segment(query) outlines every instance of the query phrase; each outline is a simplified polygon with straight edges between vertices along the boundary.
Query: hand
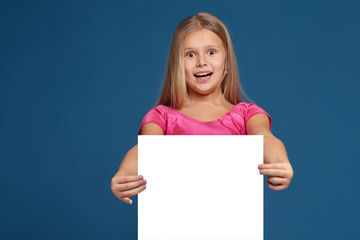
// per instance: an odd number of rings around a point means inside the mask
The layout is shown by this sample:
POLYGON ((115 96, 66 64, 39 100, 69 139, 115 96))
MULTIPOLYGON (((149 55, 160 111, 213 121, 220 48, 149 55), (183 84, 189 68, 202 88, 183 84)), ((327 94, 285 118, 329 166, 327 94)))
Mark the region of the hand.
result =
POLYGON ((133 202, 129 197, 133 196, 145 190, 147 181, 141 176, 126 176, 116 175, 112 178, 111 185, 111 189, 114 195, 126 203, 131 204, 133 202))
POLYGON ((260 164, 258 167, 259 170, 261 175, 270 175, 267 178, 268 185, 270 189, 275 190, 282 190, 288 188, 293 176, 293 170, 290 164, 291 163, 275 163, 271 164, 260 164))

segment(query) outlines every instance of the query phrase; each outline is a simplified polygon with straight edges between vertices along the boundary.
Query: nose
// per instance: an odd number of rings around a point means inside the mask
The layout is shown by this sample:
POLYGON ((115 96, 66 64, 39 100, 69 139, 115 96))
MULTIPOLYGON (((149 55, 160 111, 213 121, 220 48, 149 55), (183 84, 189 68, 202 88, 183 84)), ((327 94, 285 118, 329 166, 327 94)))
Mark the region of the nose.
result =
POLYGON ((204 56, 202 55, 204 54, 199 54, 197 60, 197 66, 202 66, 206 65, 206 60, 204 56))

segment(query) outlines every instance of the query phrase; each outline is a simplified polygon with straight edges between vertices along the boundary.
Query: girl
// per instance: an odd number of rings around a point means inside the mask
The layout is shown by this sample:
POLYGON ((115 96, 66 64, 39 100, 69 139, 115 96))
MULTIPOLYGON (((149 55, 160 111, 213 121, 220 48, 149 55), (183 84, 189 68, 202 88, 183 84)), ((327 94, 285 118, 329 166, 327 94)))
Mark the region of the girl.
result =
MULTIPOLYGON (((264 164, 258 165, 259 173, 267 176, 268 187, 274 190, 281 190, 288 187, 293 176, 293 172, 283 143, 271 133, 271 119, 268 113, 253 103, 249 104, 241 100, 240 93, 246 96, 240 86, 236 59, 229 34, 223 22, 210 13, 202 12, 183 20, 177 27, 173 36, 164 87, 156 107, 150 110, 143 119, 138 134, 149 135, 264 135, 264 164)), ((137 165, 137 144, 125 156, 118 171, 112 179, 111 188, 115 196, 128 204, 132 204, 130 197, 144 191, 147 182, 142 176, 138 176, 137 165)))

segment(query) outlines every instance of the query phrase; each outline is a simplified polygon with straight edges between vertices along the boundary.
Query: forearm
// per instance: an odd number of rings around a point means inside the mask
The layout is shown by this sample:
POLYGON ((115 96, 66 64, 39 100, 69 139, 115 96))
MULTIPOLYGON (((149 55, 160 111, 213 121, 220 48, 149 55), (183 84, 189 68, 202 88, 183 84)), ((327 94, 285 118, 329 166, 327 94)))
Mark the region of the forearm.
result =
POLYGON ((138 175, 138 148, 136 144, 132 149, 129 150, 122 161, 117 173, 115 174, 118 175, 138 175))
POLYGON ((278 139, 274 136, 264 136, 264 162, 265 164, 274 163, 289 163, 289 161, 285 147, 283 143, 278 139))

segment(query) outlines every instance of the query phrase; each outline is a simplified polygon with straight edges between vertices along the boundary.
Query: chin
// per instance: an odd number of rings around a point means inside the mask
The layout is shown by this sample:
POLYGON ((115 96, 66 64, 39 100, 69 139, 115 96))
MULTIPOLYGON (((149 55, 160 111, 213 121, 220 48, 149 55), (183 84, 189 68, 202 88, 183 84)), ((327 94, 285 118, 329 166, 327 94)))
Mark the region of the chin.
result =
POLYGON ((215 88, 192 88, 192 90, 198 94, 203 95, 207 95, 215 91, 215 88))
POLYGON ((200 92, 206 94, 210 93, 216 90, 218 85, 220 84, 220 83, 216 85, 214 84, 208 83, 204 83, 206 84, 195 84, 193 89, 195 90, 195 88, 197 92, 200 92))

